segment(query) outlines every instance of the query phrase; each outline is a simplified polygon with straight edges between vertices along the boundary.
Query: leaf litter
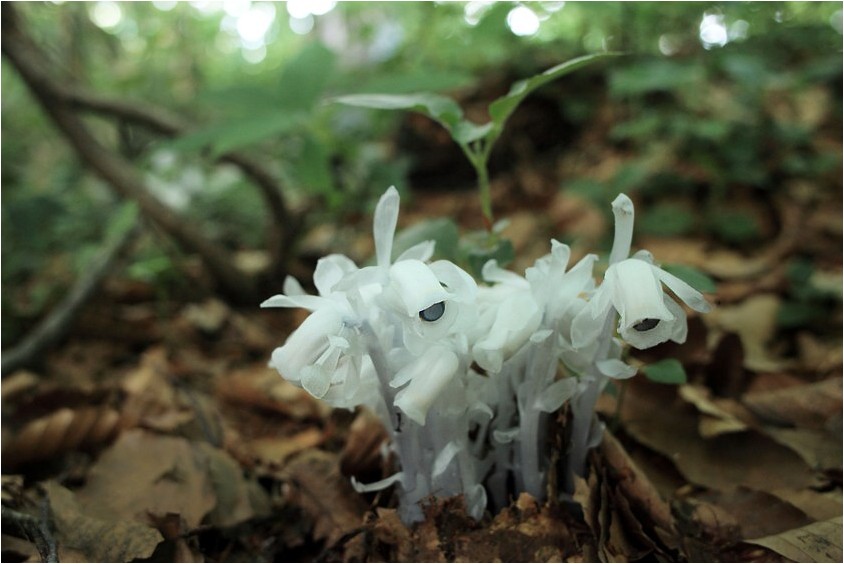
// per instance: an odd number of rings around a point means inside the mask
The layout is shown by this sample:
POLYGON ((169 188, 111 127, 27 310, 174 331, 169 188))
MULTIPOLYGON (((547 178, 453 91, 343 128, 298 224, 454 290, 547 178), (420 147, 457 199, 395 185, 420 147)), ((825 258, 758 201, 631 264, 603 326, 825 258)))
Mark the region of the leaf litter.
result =
MULTIPOLYGON (((599 414, 609 428, 573 498, 541 504, 524 494, 498 513, 474 523, 454 500, 429 501, 423 522, 409 528, 399 521, 392 491, 358 495, 349 478, 372 482, 395 472, 379 423, 365 412, 333 412, 268 369, 269 354, 296 325, 295 315, 269 315, 256 309, 237 309, 211 297, 188 304, 155 304, 153 291, 143 290, 147 300, 124 305, 120 279, 110 281, 71 339, 50 354, 38 371, 13 373, 3 380, 3 506, 36 523, 50 521, 61 560, 118 561, 145 559, 156 561, 696 561, 841 561, 841 380, 840 313, 833 312, 829 326, 783 329, 778 315, 795 291, 786 264, 797 253, 810 253, 816 265, 813 283, 828 289, 840 281, 840 254, 829 254, 829 237, 840 239, 840 215, 831 218, 827 205, 795 206, 795 195, 774 202, 782 228, 770 243, 753 252, 724 247, 705 238, 649 239, 646 244, 662 262, 694 265, 717 281, 713 314, 690 322, 688 342, 681 347, 667 345, 635 354, 642 363, 677 357, 689 377, 683 386, 656 385, 639 375, 599 402, 599 414), (121 322, 130 331, 108 331, 121 322)), ((519 194, 530 190, 529 204, 512 210, 511 232, 523 255, 559 232, 579 234, 573 251, 593 246, 606 230, 606 219, 586 200, 538 181, 518 167, 492 181, 497 201, 520 204, 519 194), (530 222, 540 212, 548 221, 530 222)), ((452 215, 471 220, 475 194, 416 194, 415 219, 452 215)), ((39 558, 32 539, 9 535, 4 528, 3 558, 39 558)), ((564 162, 560 168, 588 176, 590 164, 564 162)), ((595 177, 601 164, 622 158, 609 153, 592 164, 595 177)))

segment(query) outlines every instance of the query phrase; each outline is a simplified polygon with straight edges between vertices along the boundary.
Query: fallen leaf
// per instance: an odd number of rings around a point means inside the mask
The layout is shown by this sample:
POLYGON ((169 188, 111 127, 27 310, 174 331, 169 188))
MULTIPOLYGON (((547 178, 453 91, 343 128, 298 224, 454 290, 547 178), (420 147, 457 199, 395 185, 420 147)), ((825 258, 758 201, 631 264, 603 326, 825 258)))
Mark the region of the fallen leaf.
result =
POLYGON ((815 522, 805 526, 778 534, 750 540, 745 542, 766 547, 796 562, 841 562, 843 557, 842 550, 842 516, 828 520, 815 522))
POLYGON ((240 406, 252 407, 272 411, 296 419, 321 419, 327 416, 330 411, 330 407, 316 399, 305 391, 285 380, 273 369, 263 364, 258 364, 227 374, 218 380, 216 388, 217 395, 222 400, 240 406))
MULTIPOLYGON (((753 538, 775 534, 806 525, 814 521, 801 510, 779 497, 773 494, 742 487, 725 492, 715 491, 703 492, 682 501, 696 505, 699 509, 709 506, 714 506, 725 515, 729 515, 731 521, 738 529, 739 538, 753 538)), ((717 533, 711 529, 708 533, 717 538, 717 533)), ((714 515, 715 510, 709 507, 714 515)), ((698 515, 703 512, 698 510, 698 515)))
POLYGON ((15 433, 4 436, 2 452, 4 469, 14 469, 29 463, 48 460, 69 452, 103 446, 112 440, 120 431, 123 425, 120 414, 115 410, 105 406, 100 407, 62 408, 48 415, 31 421, 15 433))
POLYGON ((801 428, 818 429, 825 429, 834 418, 839 417, 842 410, 842 376, 825 379, 819 382, 762 392, 753 392, 743 395, 742 402, 762 419, 779 424, 790 424, 801 428))
POLYGON ((216 505, 206 519, 209 524, 224 527, 235 525, 257 516, 267 515, 270 510, 269 500, 264 492, 257 483, 246 479, 239 464, 224 451, 205 443, 196 443, 192 446, 204 455, 208 473, 216 498, 216 505))
MULTIPOLYGON (((724 408, 724 404, 733 400, 711 400, 709 390, 701 386, 691 385, 684 385, 679 388, 679 396, 693 405, 700 411, 701 415, 699 420, 698 429, 701 436, 706 439, 714 437, 718 435, 747 430, 748 426, 744 422, 724 408)), ((733 409, 742 408, 737 404, 733 409)))
POLYGON ((280 465, 295 454, 320 445, 325 439, 325 435, 320 429, 312 427, 290 436, 256 438, 246 443, 245 449, 253 455, 260 463, 272 465, 280 465))
POLYGON ((180 514, 190 530, 197 527, 218 502, 208 473, 207 462, 186 439, 157 435, 137 429, 124 433, 114 445, 104 452, 90 470, 86 485, 76 492, 77 497, 94 514, 103 518, 112 518, 147 522, 149 514, 162 515, 169 513, 180 514))
POLYGON ((318 540, 325 540, 327 546, 332 545, 346 533, 361 526, 367 507, 362 497, 353 489, 349 480, 340 473, 338 456, 326 452, 312 449, 303 452, 290 461, 283 470, 282 479, 289 483, 289 501, 295 505, 300 506, 313 521, 313 537, 318 540))
POLYGON ((49 497, 56 528, 57 540, 61 547, 79 551, 89 562, 126 562, 136 559, 149 557, 163 538, 159 532, 149 526, 130 519, 118 519, 101 516, 71 491, 51 481, 44 484, 49 497))
POLYGON ((801 510, 815 521, 823 521, 838 516, 842 514, 842 494, 840 490, 821 493, 810 489, 793 490, 787 489, 773 490, 773 494, 801 510))
POLYGON ((812 468, 819 471, 826 470, 842 471, 842 457, 844 453, 842 446, 841 433, 833 434, 824 430, 819 430, 799 428, 795 429, 767 426, 762 430, 777 442, 789 448, 795 452, 812 468))
POLYGON ((695 409, 677 398, 675 388, 650 383, 641 378, 630 382, 625 393, 621 416, 625 430, 640 443, 666 456, 690 482, 719 490, 729 490, 739 485, 768 492, 778 488, 799 488, 812 486, 818 479, 808 466, 791 450, 754 431, 736 432, 702 440, 698 428, 698 416, 695 409))
POLYGON ((744 365, 749 371, 776 371, 788 366, 789 361, 772 356, 769 344, 775 335, 777 328, 777 314, 782 299, 774 294, 757 294, 736 305, 716 307, 703 318, 709 328, 738 334, 742 342, 744 353, 744 365))

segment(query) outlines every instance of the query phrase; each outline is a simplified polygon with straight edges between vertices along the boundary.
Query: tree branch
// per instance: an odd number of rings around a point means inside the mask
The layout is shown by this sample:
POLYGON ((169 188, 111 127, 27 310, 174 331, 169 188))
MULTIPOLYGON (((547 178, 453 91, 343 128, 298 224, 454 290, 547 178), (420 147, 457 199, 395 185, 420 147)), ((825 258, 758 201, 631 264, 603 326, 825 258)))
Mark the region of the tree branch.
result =
POLYGON ((92 296, 121 254, 138 233, 139 221, 135 220, 109 241, 91 261, 84 272, 58 306, 46 317, 13 348, 3 351, 0 372, 3 376, 16 370, 32 364, 41 356, 43 352, 63 338, 82 307, 92 296))
POLYGON ((36 45, 26 36, 20 27, 15 9, 8 2, 2 4, 2 52, 18 71, 43 109, 62 133, 84 163, 99 175, 120 195, 137 203, 142 212, 184 247, 200 256, 209 273, 218 283, 225 294, 237 300, 254 299, 256 292, 256 281, 238 269, 227 251, 209 240, 177 214, 150 194, 142 179, 129 161, 99 143, 82 120, 76 116, 62 99, 55 96, 56 88, 49 72, 52 67, 36 45))
MULTIPOLYGON (((177 116, 161 108, 135 101, 128 102, 107 97, 86 91, 77 87, 51 80, 49 76, 39 77, 39 82, 57 98, 65 102, 70 107, 107 116, 145 127, 155 132, 168 137, 177 137, 190 132, 193 128, 177 116)), ((287 261, 290 245, 297 225, 289 211, 281 189, 274 175, 256 160, 240 152, 233 151, 221 155, 217 160, 237 166, 259 189, 266 203, 270 216, 270 223, 268 227, 267 247, 273 267, 280 269, 273 278, 280 279, 284 266, 287 261)))

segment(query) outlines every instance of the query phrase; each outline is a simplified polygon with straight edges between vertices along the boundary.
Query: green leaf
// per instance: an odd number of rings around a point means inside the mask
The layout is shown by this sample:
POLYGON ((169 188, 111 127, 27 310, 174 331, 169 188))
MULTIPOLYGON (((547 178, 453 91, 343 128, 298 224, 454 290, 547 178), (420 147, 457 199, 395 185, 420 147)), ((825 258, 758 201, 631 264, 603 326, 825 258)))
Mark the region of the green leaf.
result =
POLYGON ((211 125, 178 138, 165 145, 174 150, 189 151, 211 147, 211 154, 215 157, 273 136, 290 132, 307 121, 307 113, 292 113, 273 111, 241 119, 231 120, 211 125))
POLYGON ((333 101, 348 105, 375 109, 396 110, 407 110, 422 113, 438 122, 451 132, 462 120, 463 112, 460 106, 453 99, 434 93, 416 93, 412 94, 359 94, 336 97, 333 101))
POLYGON ((538 75, 517 82, 512 85, 509 93, 491 103, 489 111, 494 126, 500 129, 506 120, 526 96, 542 86, 565 75, 598 61, 619 55, 619 53, 599 53, 576 58, 550 68, 538 75))
POLYGON ((279 81, 279 90, 277 94, 277 109, 285 112, 306 111, 311 109, 319 99, 324 91, 328 81, 333 76, 333 69, 336 57, 333 52, 320 43, 309 43, 282 69, 279 81))
POLYGON ((423 221, 407 228, 398 233, 395 239, 393 247, 393 259, 416 244, 429 240, 434 240, 436 244, 436 255, 442 258, 455 261, 457 257, 459 233, 458 228, 454 221, 449 218, 438 218, 431 220, 423 221))
POLYGON ((678 385, 687 383, 687 377, 684 369, 682 365, 677 359, 668 358, 646 366, 642 369, 646 377, 653 382, 664 384, 674 384, 678 385))
POLYGON ((330 154, 325 144, 312 135, 306 135, 303 140, 301 151, 291 163, 292 171, 299 183, 308 191, 330 197, 334 192, 334 183, 331 173, 330 154))
POLYGON ((673 264, 664 264, 660 267, 684 281, 700 292, 709 293, 713 293, 717 291, 717 287, 713 279, 696 268, 687 265, 673 264))

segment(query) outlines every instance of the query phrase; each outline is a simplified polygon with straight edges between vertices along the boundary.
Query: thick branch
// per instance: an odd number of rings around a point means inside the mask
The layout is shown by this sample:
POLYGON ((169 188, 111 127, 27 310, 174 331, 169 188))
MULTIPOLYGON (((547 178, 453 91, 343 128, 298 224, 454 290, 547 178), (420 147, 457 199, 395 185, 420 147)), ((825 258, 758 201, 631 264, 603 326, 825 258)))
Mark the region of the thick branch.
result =
MULTIPOLYGON (((137 102, 127 102, 87 92, 77 87, 67 85, 50 80, 48 76, 39 80, 51 93, 71 107, 115 118, 142 126, 168 137, 180 136, 192 130, 191 126, 178 117, 160 108, 137 102)), ((273 264, 282 267, 286 262, 290 242, 295 229, 294 221, 284 200, 282 191, 274 175, 256 160, 240 152, 229 152, 220 156, 219 160, 236 166, 258 187, 266 203, 270 216, 270 222, 268 236, 268 250, 273 264)))
MULTIPOLYGON (((167 137, 184 135, 193 129, 187 122, 170 112, 155 106, 134 101, 128 102, 90 92, 67 81, 56 80, 45 58, 31 44, 32 54, 25 51, 21 54, 28 70, 28 82, 36 89, 68 107, 103 115, 140 125, 167 137)), ((295 228, 295 222, 287 207, 282 190, 273 174, 256 160, 242 153, 234 151, 220 155, 219 160, 237 166, 257 186, 265 201, 270 216, 267 245, 273 267, 283 268, 295 228)), ((8 13, 4 7, 4 21, 8 13)))
POLYGON ((82 161, 99 175, 120 195, 137 203, 144 214, 156 223, 181 245, 200 256, 209 272, 220 285, 222 290, 233 298, 240 299, 254 295, 254 281, 236 268, 232 259, 225 250, 204 237, 181 217, 150 194, 140 176, 131 163, 99 143, 82 120, 78 117, 58 98, 53 95, 55 88, 48 88, 44 85, 51 83, 47 69, 51 68, 47 60, 39 50, 23 33, 19 27, 14 9, 7 3, 2 3, 2 51, 19 72, 42 107, 66 138, 82 161))

